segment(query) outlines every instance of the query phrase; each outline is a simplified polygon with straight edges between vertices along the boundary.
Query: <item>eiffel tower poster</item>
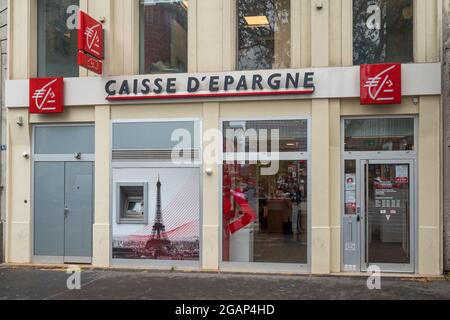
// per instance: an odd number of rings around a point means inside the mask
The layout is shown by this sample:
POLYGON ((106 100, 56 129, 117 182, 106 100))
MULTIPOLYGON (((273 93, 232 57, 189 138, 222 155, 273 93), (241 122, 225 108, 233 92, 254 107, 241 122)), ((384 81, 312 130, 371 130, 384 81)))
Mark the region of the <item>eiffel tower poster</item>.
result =
POLYGON ((122 171, 116 180, 124 179, 148 183, 148 192, 145 199, 148 203, 143 207, 147 208, 147 221, 140 223, 120 223, 114 222, 113 229, 113 259, 175 261, 198 261, 200 249, 200 177, 198 169, 192 168, 150 168, 138 170, 122 171))

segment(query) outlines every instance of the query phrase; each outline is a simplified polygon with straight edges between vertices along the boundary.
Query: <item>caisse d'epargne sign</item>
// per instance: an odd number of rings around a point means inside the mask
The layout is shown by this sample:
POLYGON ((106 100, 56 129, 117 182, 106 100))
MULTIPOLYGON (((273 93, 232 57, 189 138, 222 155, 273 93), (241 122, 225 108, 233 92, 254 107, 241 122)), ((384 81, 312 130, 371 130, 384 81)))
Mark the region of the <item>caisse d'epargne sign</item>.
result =
POLYGON ((315 92, 314 76, 314 72, 276 72, 271 74, 266 73, 240 74, 233 73, 217 75, 213 74, 206 75, 173 75, 162 77, 148 77, 122 80, 112 79, 106 82, 105 86, 105 90, 108 100, 112 101, 117 100, 152 99, 165 99, 208 97, 242 96, 302 94, 311 94, 315 92))

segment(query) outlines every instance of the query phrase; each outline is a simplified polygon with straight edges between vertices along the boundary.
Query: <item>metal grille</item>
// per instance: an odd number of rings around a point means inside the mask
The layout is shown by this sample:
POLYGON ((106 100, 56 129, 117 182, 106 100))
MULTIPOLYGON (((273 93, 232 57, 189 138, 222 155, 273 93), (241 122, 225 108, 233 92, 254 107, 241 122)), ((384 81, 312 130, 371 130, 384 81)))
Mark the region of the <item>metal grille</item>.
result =
POLYGON ((199 149, 182 149, 178 150, 166 149, 161 149, 159 150, 113 150, 112 155, 112 160, 119 161, 143 160, 156 161, 171 161, 173 153, 180 158, 184 158, 193 160, 199 160, 199 149))

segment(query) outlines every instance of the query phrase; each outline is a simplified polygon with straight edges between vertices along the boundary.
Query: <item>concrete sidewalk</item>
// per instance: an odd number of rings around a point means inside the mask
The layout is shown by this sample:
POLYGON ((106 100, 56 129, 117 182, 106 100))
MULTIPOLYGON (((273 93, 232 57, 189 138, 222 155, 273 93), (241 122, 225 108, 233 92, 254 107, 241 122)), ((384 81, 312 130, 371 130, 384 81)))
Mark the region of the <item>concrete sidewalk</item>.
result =
POLYGON ((368 290, 366 277, 302 276, 260 275, 211 273, 192 273, 170 272, 98 270, 91 269, 83 270, 81 276, 81 290, 68 291, 66 283, 69 276, 64 269, 44 269, 20 267, 0 266, 0 300, 19 299, 23 300, 36 299, 64 300, 81 299, 117 299, 124 300, 131 299, 170 300, 174 299, 193 300, 241 300, 245 299, 258 300, 280 300, 331 299, 335 300, 348 299, 378 300, 383 299, 405 299, 450 300, 450 281, 442 279, 423 279, 382 277, 381 290, 368 290))

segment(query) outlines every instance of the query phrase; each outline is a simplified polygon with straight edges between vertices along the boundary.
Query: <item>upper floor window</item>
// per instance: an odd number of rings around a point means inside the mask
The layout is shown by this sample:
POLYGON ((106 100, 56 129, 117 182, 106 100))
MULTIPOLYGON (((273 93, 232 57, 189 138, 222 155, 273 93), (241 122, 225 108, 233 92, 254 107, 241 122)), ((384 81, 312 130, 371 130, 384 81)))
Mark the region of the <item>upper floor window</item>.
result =
POLYGON ((394 62, 404 63, 413 61, 413 0, 353 0, 353 59, 355 65, 375 63, 394 62))
POLYGON ((188 1, 174 0, 140 0, 140 74, 157 73, 168 73, 187 72, 188 62, 187 52, 188 10, 188 1))
POLYGON ((37 32, 38 38, 37 44, 38 54, 38 77, 45 77, 58 76, 67 77, 75 77, 79 75, 79 68, 77 62, 77 20, 79 8, 79 0, 38 0, 38 28, 37 32))
POLYGON ((291 49, 290 0, 237 0, 238 27, 238 70, 247 70, 288 68, 291 66, 291 49))

